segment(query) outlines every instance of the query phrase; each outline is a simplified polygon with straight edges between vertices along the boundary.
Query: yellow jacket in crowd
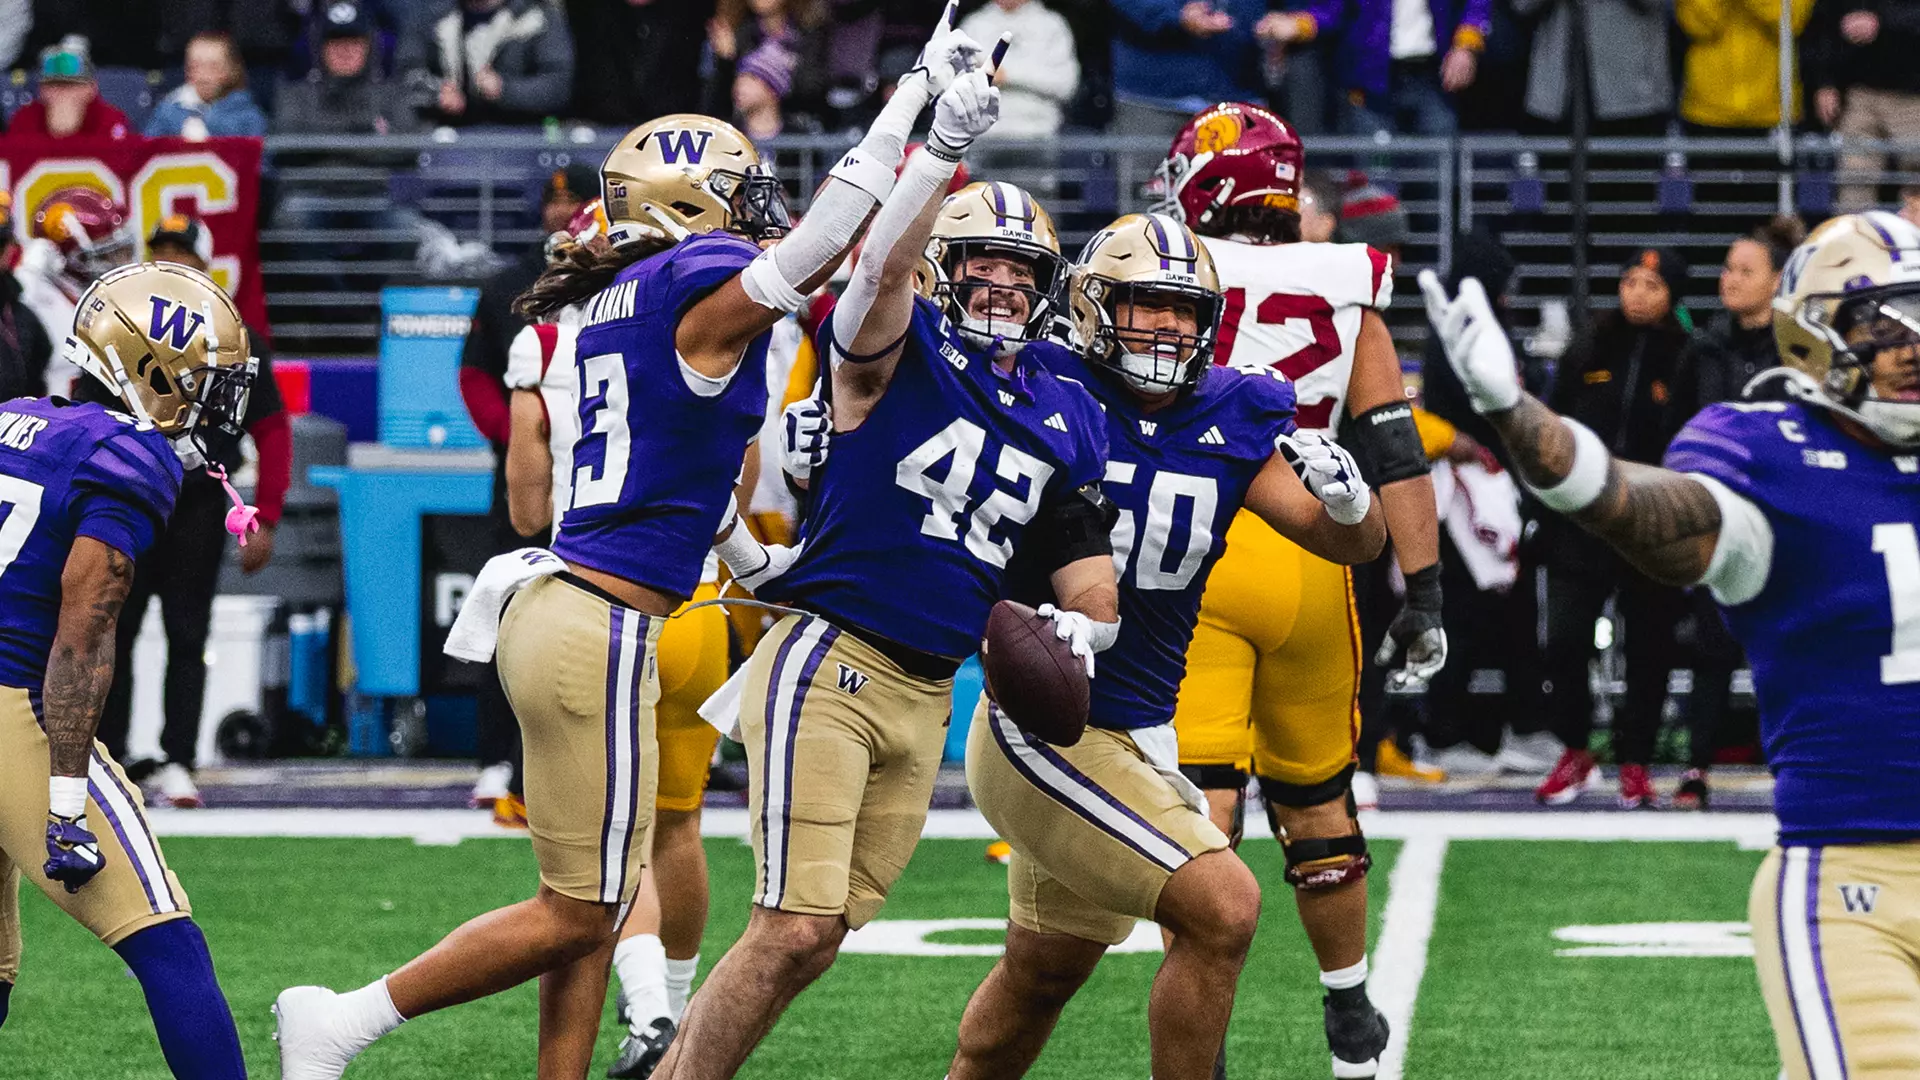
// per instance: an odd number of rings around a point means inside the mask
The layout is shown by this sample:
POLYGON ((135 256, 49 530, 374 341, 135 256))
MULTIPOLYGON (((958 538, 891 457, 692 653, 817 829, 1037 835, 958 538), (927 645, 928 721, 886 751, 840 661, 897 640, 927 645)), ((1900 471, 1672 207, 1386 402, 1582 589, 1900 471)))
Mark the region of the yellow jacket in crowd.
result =
MULTIPOLYGON (((1680 109, 1681 119, 1694 124, 1727 128, 1758 128, 1775 126, 1779 121, 1778 62, 1779 0, 1677 0, 1677 23, 1690 42, 1684 65, 1685 78, 1680 109)), ((1809 20, 1814 0, 1792 0, 1792 31, 1796 38, 1809 20)), ((1794 121, 1800 120, 1800 84, 1797 64, 1790 98, 1794 121)))

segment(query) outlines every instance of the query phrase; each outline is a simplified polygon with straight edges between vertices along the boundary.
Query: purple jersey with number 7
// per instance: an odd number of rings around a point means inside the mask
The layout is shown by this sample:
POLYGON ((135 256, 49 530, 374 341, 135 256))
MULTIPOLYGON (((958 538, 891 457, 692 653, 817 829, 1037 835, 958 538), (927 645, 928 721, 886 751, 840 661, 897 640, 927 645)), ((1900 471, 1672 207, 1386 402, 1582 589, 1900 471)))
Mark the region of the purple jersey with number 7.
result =
POLYGON ((92 537, 134 559, 152 544, 171 514, 184 472, 168 439, 151 429, 141 430, 131 417, 91 404, 72 404, 59 399, 23 398, 0 403, 0 685, 39 692, 57 626, 61 602, 61 577, 76 538, 92 537))
POLYGON ((1674 470, 1711 476, 1761 508, 1774 532, 1771 568, 1761 592, 1748 602, 1723 608, 1731 631, 1747 650, 1760 712, 1765 753, 1776 779, 1775 804, 1782 844, 1880 843, 1920 837, 1920 537, 1920 454, 1868 445, 1844 433, 1826 411, 1794 403, 1722 403, 1703 410, 1673 439, 1664 464, 1674 470))

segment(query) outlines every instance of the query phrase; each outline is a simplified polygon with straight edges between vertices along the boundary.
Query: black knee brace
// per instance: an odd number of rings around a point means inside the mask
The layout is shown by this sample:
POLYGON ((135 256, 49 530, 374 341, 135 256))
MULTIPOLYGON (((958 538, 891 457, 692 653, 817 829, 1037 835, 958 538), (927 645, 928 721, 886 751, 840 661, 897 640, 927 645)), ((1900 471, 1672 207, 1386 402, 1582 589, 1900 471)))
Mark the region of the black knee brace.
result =
POLYGON ((1196 765, 1182 764, 1180 768, 1181 773, 1203 791, 1232 791, 1236 798, 1228 837, 1231 845, 1237 847, 1243 838, 1246 806, 1246 789, 1248 774, 1245 770, 1229 765, 1196 765))
POLYGON ((1272 830, 1282 845, 1286 864, 1285 876, 1288 883, 1300 891, 1328 889, 1364 879, 1372 863, 1367 844, 1357 819, 1357 805, 1350 789, 1355 766, 1351 763, 1333 777, 1317 784, 1295 785, 1261 776, 1260 783, 1272 830), (1291 837, 1281 823, 1276 807, 1304 808, 1322 805, 1343 797, 1353 833, 1336 837, 1291 837))

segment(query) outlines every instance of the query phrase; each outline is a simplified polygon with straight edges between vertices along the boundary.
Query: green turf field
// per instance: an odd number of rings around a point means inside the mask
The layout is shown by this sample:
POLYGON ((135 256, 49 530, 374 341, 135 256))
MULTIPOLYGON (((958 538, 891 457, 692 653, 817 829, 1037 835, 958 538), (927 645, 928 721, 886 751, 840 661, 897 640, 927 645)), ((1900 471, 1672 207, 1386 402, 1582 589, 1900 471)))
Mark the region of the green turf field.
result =
MULTIPOLYGON (((1447 850, 1426 973, 1419 988, 1405 1075, 1414 1078, 1739 1077, 1770 1080, 1778 1070, 1749 960, 1737 957, 1560 957, 1554 930, 1571 925, 1739 921, 1759 854, 1721 843, 1453 842, 1447 850)), ((469 915, 525 897, 535 871, 526 844, 508 839, 423 847, 406 840, 169 839, 165 845, 209 938, 255 1077, 278 1077, 268 1006, 279 988, 302 981, 356 987, 401 963, 469 915)), ((992 958, 848 955, 797 1003, 741 1075, 762 1080, 939 1077, 951 1053, 957 1018, 992 958)), ((112 955, 32 891, 23 899, 26 954, 10 1020, 0 1034, 0 1077, 38 1080, 166 1080, 137 985, 112 955)), ((1228 1052, 1235 1080, 1327 1077, 1313 964, 1280 878, 1277 846, 1254 840, 1246 855, 1270 890, 1261 933, 1242 985, 1228 1052)), ((532 1076, 535 1038, 534 992, 523 989, 413 1022, 363 1055, 348 1077, 481 1080, 532 1076)), ((1112 955, 1070 1009, 1032 1076, 1049 1078, 1146 1078, 1146 993, 1158 956, 1112 955)), ((979 840, 927 840, 882 916, 900 919, 1004 917, 1004 870, 983 860, 979 840)), ((747 848, 734 840, 710 840, 716 904, 704 958, 711 964, 743 924, 752 871, 747 848)), ((1375 843, 1374 931, 1377 936, 1398 844, 1375 843)), ((991 941, 994 935, 961 931, 931 939, 956 943, 991 941)), ((615 1048, 610 1009, 595 1076, 615 1048)))

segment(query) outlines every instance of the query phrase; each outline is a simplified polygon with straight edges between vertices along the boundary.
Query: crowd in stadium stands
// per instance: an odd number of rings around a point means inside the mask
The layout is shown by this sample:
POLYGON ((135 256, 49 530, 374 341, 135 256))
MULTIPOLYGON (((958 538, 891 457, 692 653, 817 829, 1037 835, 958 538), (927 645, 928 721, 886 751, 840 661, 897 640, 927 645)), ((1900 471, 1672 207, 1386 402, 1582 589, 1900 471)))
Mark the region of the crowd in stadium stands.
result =
MULTIPOLYGON (((944 0, 150 0, 0 0, 0 68, 32 68, 42 49, 78 34, 102 69, 135 69, 181 85, 157 105, 149 130, 253 134, 267 115, 274 130, 351 132, 442 125, 542 125, 549 117, 622 125, 640 117, 695 110, 733 116, 752 136, 841 129, 860 123, 909 63, 918 34, 944 0)), ((1268 100, 1305 132, 1447 134, 1460 130, 1565 131, 1582 101, 1595 134, 1758 133, 1778 123, 1779 4, 1768 0, 964 0, 965 28, 982 41, 1013 32, 1003 137, 1042 137, 1066 129, 1169 135, 1194 110, 1221 99, 1268 100)), ((1798 60, 1789 119, 1855 136, 1920 138, 1920 76, 1907 59, 1920 44, 1920 0, 1788 0, 1798 60)), ((1864 206, 1872 194, 1849 187, 1842 205, 1864 206)))

